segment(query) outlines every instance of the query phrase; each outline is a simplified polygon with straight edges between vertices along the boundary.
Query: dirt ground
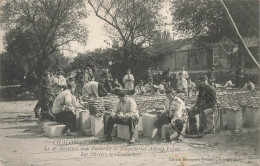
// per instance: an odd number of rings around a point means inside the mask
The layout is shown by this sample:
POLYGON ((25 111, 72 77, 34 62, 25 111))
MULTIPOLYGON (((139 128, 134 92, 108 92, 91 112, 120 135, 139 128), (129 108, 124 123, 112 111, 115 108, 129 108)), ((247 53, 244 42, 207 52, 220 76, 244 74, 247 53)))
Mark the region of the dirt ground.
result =
POLYGON ((23 166, 62 165, 67 166, 87 165, 141 165, 139 166, 152 165, 260 165, 259 140, 259 129, 244 129, 241 131, 231 132, 233 131, 223 131, 219 133, 209 134, 202 138, 184 138, 183 143, 177 143, 173 142, 169 144, 163 141, 159 142, 152 139, 140 137, 135 145, 129 145, 124 141, 115 138, 110 144, 101 142, 101 138, 78 136, 74 137, 70 136, 66 136, 55 138, 50 138, 46 137, 37 124, 37 120, 34 118, 33 109, 37 101, 5 101, 0 103, 0 166, 23 166))

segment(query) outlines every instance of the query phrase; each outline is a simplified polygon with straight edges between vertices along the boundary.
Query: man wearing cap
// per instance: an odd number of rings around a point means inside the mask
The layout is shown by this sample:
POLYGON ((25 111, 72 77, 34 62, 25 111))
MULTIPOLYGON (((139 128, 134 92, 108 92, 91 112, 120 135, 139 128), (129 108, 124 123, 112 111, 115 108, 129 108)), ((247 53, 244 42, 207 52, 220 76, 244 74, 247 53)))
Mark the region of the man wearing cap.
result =
POLYGON ((76 84, 72 82, 68 83, 68 89, 65 90, 60 93, 55 99, 53 105, 52 112, 57 122, 64 123, 62 124, 66 125, 65 133, 69 135, 71 135, 71 131, 75 130, 76 126, 76 111, 79 106, 79 103, 76 102, 76 96, 75 98, 74 93, 76 86, 76 84))
POLYGON ((108 68, 107 66, 104 70, 103 74, 102 72, 101 78, 105 79, 104 80, 104 87, 106 88, 107 92, 109 92, 110 93, 112 89, 112 85, 111 84, 113 80, 112 76, 109 72, 108 68))
POLYGON ((132 94, 130 95, 134 94, 134 77, 131 73, 131 69, 129 69, 128 68, 127 73, 123 78, 123 82, 125 85, 125 89, 127 92, 127 94, 132 94))
POLYGON ((199 115, 199 120, 200 124, 199 131, 202 137, 204 135, 204 131, 207 126, 206 126, 207 118, 206 114, 204 112, 205 109, 208 109, 213 107, 216 103, 216 91, 213 87, 208 84, 205 83, 205 77, 202 76, 201 78, 200 76, 197 85, 197 90, 199 91, 198 96, 196 102, 194 106, 190 111, 189 109, 189 122, 191 126, 193 126, 192 128, 196 128, 197 127, 193 127, 196 125, 194 119, 194 115, 195 117, 198 113, 199 115), (191 124, 192 123, 194 124, 191 124))
POLYGON ((61 74, 62 72, 60 68, 57 70, 57 75, 53 77, 56 77, 52 79, 54 80, 51 82, 52 92, 57 96, 63 89, 66 85, 67 85, 66 80, 61 74))
POLYGON ((130 143, 134 143, 135 141, 134 135, 135 127, 138 123, 139 119, 139 115, 137 105, 133 98, 129 98, 128 99, 127 94, 125 90, 121 90, 118 94, 119 101, 117 102, 108 119, 108 121, 106 127, 107 134, 105 138, 105 141, 112 141, 111 134, 114 124, 124 124, 129 126, 130 138, 130 143))
POLYGON ((141 95, 145 93, 146 91, 145 92, 144 81, 142 80, 140 80, 139 83, 135 88, 135 94, 137 95, 141 95))
POLYGON ((153 84, 153 80, 151 78, 149 81, 145 86, 145 90, 148 94, 149 93, 153 94, 157 92, 158 86, 157 86, 153 84))
POLYGON ((165 108, 161 113, 156 116, 158 116, 158 120, 154 123, 158 131, 158 137, 160 140, 161 136, 161 129, 163 125, 168 124, 168 125, 165 130, 166 141, 169 142, 170 140, 169 128, 174 128, 174 130, 178 132, 177 137, 175 138, 177 141, 181 141, 182 139, 182 135, 180 134, 184 133, 184 132, 186 128, 185 122, 187 117, 186 116, 186 111, 185 104, 183 101, 183 100, 176 96, 175 92, 171 89, 167 89, 166 92, 167 99, 166 101, 165 108))
POLYGON ((84 85, 82 89, 82 99, 85 100, 89 98, 97 98, 99 97, 98 92, 98 82, 95 81, 93 77, 92 77, 89 82, 84 85))

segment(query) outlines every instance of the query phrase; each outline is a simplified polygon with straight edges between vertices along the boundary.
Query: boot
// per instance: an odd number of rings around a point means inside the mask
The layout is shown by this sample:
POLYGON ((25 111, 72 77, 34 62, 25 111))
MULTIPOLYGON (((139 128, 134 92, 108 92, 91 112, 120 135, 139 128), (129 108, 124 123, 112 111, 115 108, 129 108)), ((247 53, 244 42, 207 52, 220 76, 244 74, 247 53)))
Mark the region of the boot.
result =
POLYGON ((103 141, 104 142, 108 142, 112 141, 112 137, 107 135, 107 137, 106 135, 103 141))
POLYGON ((170 142, 171 140, 170 141, 170 136, 169 132, 165 132, 165 134, 166 142, 170 142))
POLYGON ((135 142, 134 134, 131 134, 130 137, 130 141, 129 142, 130 144, 134 144, 135 142))

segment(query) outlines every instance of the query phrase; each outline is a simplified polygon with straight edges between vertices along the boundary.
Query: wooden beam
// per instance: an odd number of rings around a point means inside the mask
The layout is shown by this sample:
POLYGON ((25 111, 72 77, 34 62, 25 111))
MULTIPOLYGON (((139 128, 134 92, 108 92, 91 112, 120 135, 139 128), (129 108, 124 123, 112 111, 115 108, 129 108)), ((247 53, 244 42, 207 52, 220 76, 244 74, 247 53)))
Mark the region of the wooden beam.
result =
POLYGON ((233 20, 233 19, 226 6, 223 1, 224 0, 220 0, 221 3, 230 22, 231 26, 233 26, 234 30, 235 28, 236 33, 241 41, 243 46, 244 46, 245 49, 248 54, 255 64, 257 65, 258 69, 260 69, 260 66, 254 57, 251 53, 250 51, 243 40, 242 36, 241 36, 237 27, 234 21, 233 20))

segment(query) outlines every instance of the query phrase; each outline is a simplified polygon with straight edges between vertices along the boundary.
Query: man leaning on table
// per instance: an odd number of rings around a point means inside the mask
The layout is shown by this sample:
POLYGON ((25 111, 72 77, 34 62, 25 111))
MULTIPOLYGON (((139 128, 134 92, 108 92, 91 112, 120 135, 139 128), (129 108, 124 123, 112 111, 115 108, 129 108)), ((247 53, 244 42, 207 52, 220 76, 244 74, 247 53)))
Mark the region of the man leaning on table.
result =
POLYGON ((106 127, 107 134, 104 141, 112 141, 111 134, 114 124, 122 124, 127 125, 129 126, 130 138, 130 144, 136 143, 135 142, 134 134, 135 128, 135 127, 138 123, 139 119, 139 115, 137 105, 133 98, 128 98, 127 96, 127 92, 124 90, 120 90, 118 94, 119 101, 118 101, 110 115, 106 127))

